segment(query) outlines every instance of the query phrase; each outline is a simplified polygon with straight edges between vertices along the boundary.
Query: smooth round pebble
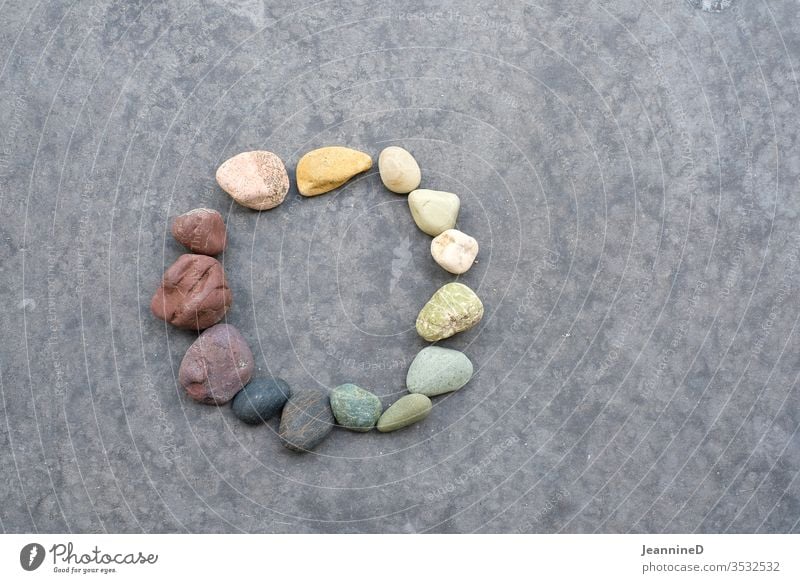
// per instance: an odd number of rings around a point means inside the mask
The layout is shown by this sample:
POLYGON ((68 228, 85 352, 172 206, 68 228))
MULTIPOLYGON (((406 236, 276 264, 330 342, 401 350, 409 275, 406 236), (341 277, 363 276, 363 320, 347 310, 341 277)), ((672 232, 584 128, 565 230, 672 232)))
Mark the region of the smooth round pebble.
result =
POLYGON ((418 187, 421 181, 421 170, 413 156, 405 149, 395 146, 386 147, 380 154, 378 161, 379 173, 384 186, 393 193, 404 194, 409 193, 418 187))
POLYGON ((320 148, 306 153, 298 162, 296 169, 296 180, 298 189, 301 195, 308 197, 322 194, 338 188, 356 175, 370 169, 372 165, 372 159, 368 154, 349 148, 338 146, 320 148))
POLYGON ((354 431, 365 432, 372 429, 382 413, 382 405, 380 400, 376 395, 353 384, 347 383, 334 388, 331 392, 330 397, 331 408, 338 424, 343 427, 354 431))
POLYGON ((435 237, 447 230, 455 227, 460 207, 460 199, 456 194, 448 192, 424 189, 416 189, 409 194, 408 203, 413 218, 417 226, 425 233, 435 237))
POLYGON ((257 150, 240 153, 225 161, 218 169, 216 173, 216 179, 221 188, 231 196, 237 203, 248 208, 261 211, 273 208, 282 203, 289 188, 289 178, 283 161, 275 154, 269 151, 257 150))
POLYGON ((253 380, 237 393, 232 402, 232 411, 235 416, 242 421, 249 424, 257 424, 262 423, 278 415, 291 395, 291 391, 287 382, 282 379, 276 377, 272 378, 261 378, 253 380))
POLYGON ((427 396, 420 394, 410 394, 402 397, 389 407, 381 416, 378 421, 377 426, 378 431, 383 432, 391 432, 416 423, 426 418, 430 413, 433 405, 427 396))
POLYGON ((333 428, 335 421, 330 406, 328 392, 318 389, 309 389, 292 395, 284 407, 282 413, 279 431, 280 440, 285 447, 296 452, 306 452, 311 450, 324 440, 333 428))
POLYGON ((456 229, 448 229, 433 239, 431 243, 431 254, 435 261, 443 268, 454 275, 462 274, 469 270, 474 262, 479 250, 478 242, 472 237, 456 229))
POLYGON ((218 324, 203 332, 188 349, 181 363, 179 371, 179 381, 191 398, 201 403, 221 405, 229 401, 250 381, 254 368, 254 361, 252 353, 244 338, 234 326, 227 324, 218 324))
POLYGON ((435 346, 431 346, 422 349, 413 360, 407 373, 406 386, 410 393, 420 394, 431 397, 458 390, 468 383, 473 373, 473 364, 465 354, 459 351, 435 346))
POLYGON ((197 330, 202 330, 215 324, 222 319, 232 303, 232 293, 227 284, 222 265, 212 257, 196 254, 183 254, 164 273, 161 284, 156 291, 151 301, 151 311, 157 317, 179 328, 197 330))
POLYGON ((439 288, 421 310, 416 321, 416 327, 418 334, 428 341, 438 341, 474 327, 481 319, 484 312, 483 304, 474 291, 467 286, 457 282, 451 282, 439 288))
POLYGON ((173 220, 171 228, 172 235, 176 240, 194 253, 212 256, 221 253, 226 247, 226 228, 222 216, 218 211, 206 208, 197 208, 180 215, 173 220))

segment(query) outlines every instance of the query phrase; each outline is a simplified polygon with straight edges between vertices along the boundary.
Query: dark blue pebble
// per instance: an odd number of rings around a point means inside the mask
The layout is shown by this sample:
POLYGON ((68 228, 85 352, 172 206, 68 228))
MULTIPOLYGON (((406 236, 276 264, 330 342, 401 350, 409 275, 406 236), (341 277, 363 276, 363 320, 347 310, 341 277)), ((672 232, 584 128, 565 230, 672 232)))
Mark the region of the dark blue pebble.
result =
POLYGON ((275 377, 273 378, 262 378, 253 380, 235 396, 232 402, 232 410, 235 416, 242 421, 249 424, 260 424, 281 413, 286 402, 291 396, 291 391, 287 382, 282 379, 275 377))

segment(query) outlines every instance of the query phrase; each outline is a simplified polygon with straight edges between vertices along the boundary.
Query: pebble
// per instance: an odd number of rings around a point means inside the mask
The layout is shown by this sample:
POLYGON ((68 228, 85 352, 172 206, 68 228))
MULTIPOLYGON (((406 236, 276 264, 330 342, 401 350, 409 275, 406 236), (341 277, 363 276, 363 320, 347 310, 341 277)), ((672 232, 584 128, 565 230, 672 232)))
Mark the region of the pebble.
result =
POLYGON ((171 230, 173 236, 176 240, 194 253, 212 256, 221 253, 226 247, 226 228, 222 216, 218 211, 206 208, 197 208, 176 217, 172 223, 171 230))
POLYGON ((383 413, 378 421, 377 428, 380 432, 390 432, 416 423, 426 418, 431 411, 432 405, 430 400, 427 396, 420 394, 410 394, 402 397, 393 404, 383 413))
POLYGON ((455 194, 448 192, 424 189, 416 189, 409 194, 408 201, 412 217, 419 228, 424 232, 435 237, 447 230, 455 228, 460 206, 460 198, 455 194))
POLYGON ((308 152, 299 160, 296 170, 297 187, 301 195, 309 197, 319 195, 335 189, 344 184, 354 176, 371 168, 372 160, 368 154, 349 148, 337 146, 321 148, 308 152))
POLYGON ((480 321, 484 312, 483 304, 474 291, 465 285, 457 282, 447 283, 436 291, 419 313, 416 322, 416 327, 418 334, 428 341, 437 341, 452 336, 457 333, 470 329, 480 321))
POLYGON ((261 211, 273 208, 282 203, 289 188, 289 178, 283 161, 275 154, 268 151, 258 150, 240 153, 224 162, 218 169, 216 173, 216 179, 221 188, 226 192, 238 203, 248 208, 261 211))
POLYGON ((410 365, 407 375, 406 384, 409 393, 420 394, 431 397, 458 390, 468 383, 473 373, 473 364, 465 354, 457 350, 449 349, 436 346, 430 346, 421 350, 410 365))
POLYGON ((348 383, 339 386, 332 390, 330 397, 331 408, 338 424, 343 427, 355 431, 366 432, 372 429, 382 414, 382 405, 380 400, 376 395, 353 384, 348 383))
POLYGON ((472 237, 456 229, 448 229, 433 239, 431 243, 431 253, 434 259, 439 265, 452 274, 462 274, 469 270, 473 264, 479 250, 478 242, 472 237))
POLYGON ((253 380, 236 395, 232 402, 232 411, 235 416, 242 421, 249 424, 257 424, 262 423, 278 415, 291 395, 291 391, 287 382, 282 379, 276 377, 272 378, 262 378, 253 380))
POLYGON ((421 181, 421 173, 419 165, 411 154, 403 148, 395 146, 391 146, 384 149, 379 155, 378 164, 381 179, 385 187, 394 193, 403 194, 409 193, 418 187, 421 181))
POLYGON ((192 254, 183 254, 164 273, 162 282, 151 300, 151 311, 157 317, 179 328, 185 329, 202 330, 215 324, 222 319, 232 303, 232 293, 227 284, 222 265, 215 259, 206 255, 192 254))
POLYGON ((329 397, 326 391, 318 389, 311 389, 292 395, 284 407, 279 428, 279 436, 283 445, 292 451, 299 452, 310 451, 320 443, 331 431, 335 422, 329 403, 329 397))
POLYGON ((254 368, 254 361, 252 353, 244 338, 236 328, 228 324, 218 324, 203 332, 188 349, 179 367, 179 381, 191 398, 201 403, 221 405, 229 401, 250 381, 254 368))

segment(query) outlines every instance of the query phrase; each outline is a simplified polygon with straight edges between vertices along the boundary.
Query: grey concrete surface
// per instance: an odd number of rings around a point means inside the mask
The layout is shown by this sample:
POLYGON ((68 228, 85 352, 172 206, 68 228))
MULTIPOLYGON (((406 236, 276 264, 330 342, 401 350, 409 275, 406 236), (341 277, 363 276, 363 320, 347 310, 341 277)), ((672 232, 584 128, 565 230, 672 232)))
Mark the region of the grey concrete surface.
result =
POLYGON ((795 1, 699 2, 562 1, 481 3, 394 1, 353 2, 9 0, 0 4, 0 330, 0 528, 6 532, 793 532, 800 531, 799 348, 800 230, 800 145, 798 141, 800 6, 795 1), (194 335, 167 327, 149 313, 149 300, 165 268, 182 252, 168 233, 169 218, 197 206, 212 207, 225 214, 231 244, 222 258, 236 298, 228 319, 252 343, 259 375, 278 374, 297 389, 351 382, 373 389, 387 405, 403 393, 406 366, 424 344, 412 328, 418 310, 438 286, 452 279, 429 258, 429 238, 413 227, 404 198, 383 189, 375 169, 325 197, 302 199, 293 186, 283 206, 260 214, 234 205, 213 180, 216 166, 236 152, 259 148, 275 151, 292 168, 304 151, 335 143, 377 153, 388 144, 403 145, 416 155, 428 188, 455 191, 463 198, 459 226, 481 242, 480 262, 459 280, 476 289, 487 307, 481 326, 441 344, 463 350, 476 362, 477 375, 462 391, 437 399, 427 421, 393 434, 333 432, 314 454, 297 457, 280 446, 274 423, 255 428, 238 423, 228 409, 193 404, 176 384, 177 368, 194 335))

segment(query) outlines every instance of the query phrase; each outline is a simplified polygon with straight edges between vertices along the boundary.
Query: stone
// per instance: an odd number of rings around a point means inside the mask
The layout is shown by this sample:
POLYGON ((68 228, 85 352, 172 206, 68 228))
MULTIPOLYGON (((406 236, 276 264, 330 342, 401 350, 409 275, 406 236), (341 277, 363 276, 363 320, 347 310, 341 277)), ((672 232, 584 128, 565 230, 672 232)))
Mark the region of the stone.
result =
POLYGON ((421 181, 421 173, 420 168, 413 156, 405 149, 395 146, 386 147, 380 154, 378 161, 379 174, 384 185, 388 190, 398 194, 405 194, 409 193, 418 187, 421 181))
POLYGON ((484 312, 483 304, 474 291, 465 285, 457 282, 447 283, 436 291, 420 312, 416 321, 416 327, 418 334, 428 341, 437 341, 452 336, 457 333, 470 329, 480 321, 484 312))
POLYGON ((183 254, 164 273, 162 282, 151 300, 151 311, 157 317, 179 328, 197 330, 202 330, 215 324, 222 319, 232 303, 232 293, 227 284, 222 265, 215 259, 206 255, 183 254))
POLYGON ((424 189, 416 189, 409 194, 408 202, 413 219, 419 228, 424 232, 435 237, 447 230, 455 227, 460 206, 460 198, 455 194, 448 192, 424 189))
POLYGON ((328 392, 318 389, 310 389, 293 395, 284 406, 279 429, 279 436, 283 445, 294 452, 304 452, 312 450, 328 435, 334 426, 335 422, 330 406, 328 392))
POLYGON ((426 418, 430 413, 433 405, 427 396, 420 394, 410 394, 402 397, 389 407, 381 416, 378 421, 377 428, 379 432, 391 432, 416 423, 426 418))
POLYGON ((465 354, 457 350, 449 349, 436 346, 430 346, 421 350, 412 362, 407 373, 406 385, 410 394, 421 394, 431 397, 455 391, 466 385, 472 377, 473 371, 473 364, 465 354))
POLYGON ((203 332, 188 349, 180 365, 178 378, 180 383, 191 398, 201 403, 220 405, 230 401, 251 379, 254 368, 253 354, 244 338, 234 326, 227 324, 217 324, 203 332))
POLYGON ((262 378, 253 380, 237 393, 232 402, 232 411, 235 416, 242 421, 249 424, 257 424, 265 422, 279 414, 292 393, 287 382, 282 379, 275 377, 273 378, 262 378))
POLYGON ((353 384, 348 383, 339 386, 332 390, 330 396, 331 409, 338 424, 343 427, 355 431, 366 432, 372 429, 382 413, 382 405, 380 400, 376 395, 353 384))
POLYGON ((171 228, 172 235, 176 240, 194 253, 212 256, 221 253, 226 247, 226 228, 222 216, 218 211, 206 208, 197 208, 180 215, 173 220, 171 228))
POLYGON ((221 188, 242 206, 259 211, 274 208, 283 202, 289 188, 289 178, 283 161, 275 154, 269 151, 258 150, 240 153, 227 160, 217 169, 216 179, 221 188))
POLYGON ((431 243, 431 253, 434 259, 439 265, 452 274, 463 274, 471 268, 479 251, 478 243, 474 238, 456 229, 448 229, 433 239, 431 243))
POLYGON ((317 149, 307 153, 299 160, 296 170, 296 178, 298 189, 301 195, 308 197, 322 194, 338 188, 354 176, 372 168, 372 159, 368 154, 349 148, 336 146, 317 149))

